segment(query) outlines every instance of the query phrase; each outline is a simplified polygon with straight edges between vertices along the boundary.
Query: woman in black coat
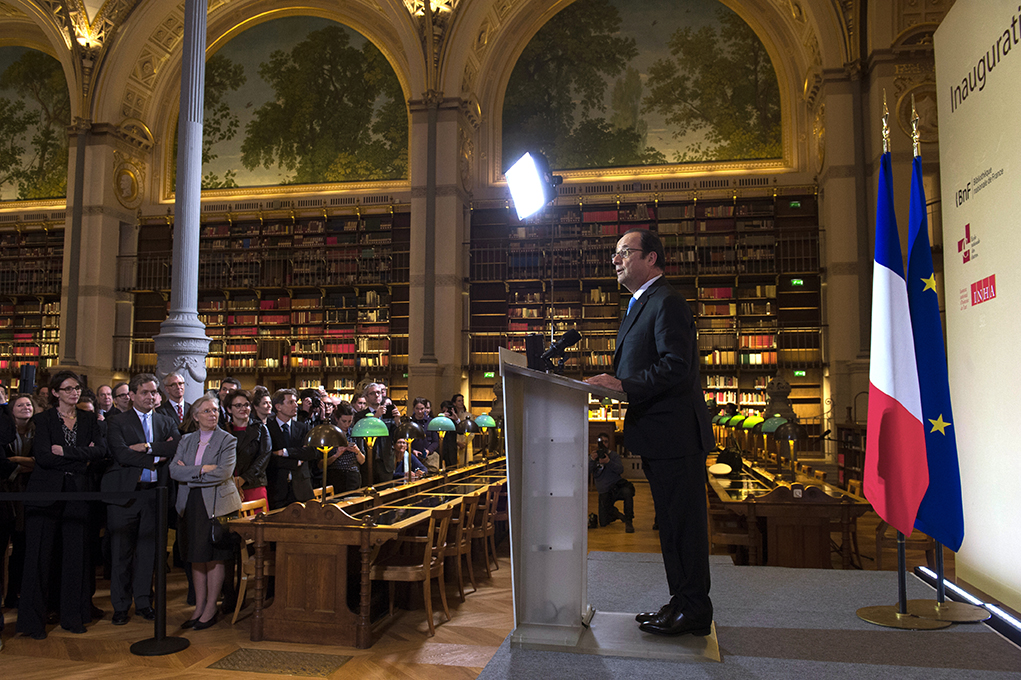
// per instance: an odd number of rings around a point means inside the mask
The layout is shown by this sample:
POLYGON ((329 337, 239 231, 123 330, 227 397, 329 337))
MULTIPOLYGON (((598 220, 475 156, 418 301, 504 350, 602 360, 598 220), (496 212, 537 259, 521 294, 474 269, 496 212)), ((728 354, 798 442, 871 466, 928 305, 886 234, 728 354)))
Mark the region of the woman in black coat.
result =
POLYGON ((266 471, 271 453, 271 442, 267 426, 260 421, 251 417, 253 398, 247 390, 236 390, 228 393, 224 401, 225 408, 230 417, 228 431, 237 438, 235 469, 233 473, 234 480, 244 501, 267 499, 266 485, 267 479, 266 471))
MULTIPOLYGON (((62 556, 60 587, 60 625, 72 633, 85 633, 85 624, 91 622, 91 546, 86 545, 88 522, 88 501, 26 501, 26 560, 17 624, 18 631, 35 639, 45 639, 47 574, 57 540, 61 540, 62 556)), ((27 493, 86 492, 95 490, 88 473, 89 463, 101 461, 105 457, 106 445, 95 414, 76 408, 82 385, 79 377, 71 371, 60 371, 50 381, 50 408, 35 416, 35 435, 33 450, 36 464, 26 486, 27 493)))

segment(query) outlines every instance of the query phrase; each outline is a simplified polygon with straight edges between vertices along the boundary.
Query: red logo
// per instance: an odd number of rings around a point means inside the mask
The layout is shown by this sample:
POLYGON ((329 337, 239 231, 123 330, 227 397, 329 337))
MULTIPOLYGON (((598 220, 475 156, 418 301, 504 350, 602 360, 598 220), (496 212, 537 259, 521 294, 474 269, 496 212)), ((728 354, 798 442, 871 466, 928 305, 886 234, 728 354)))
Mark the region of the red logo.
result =
POLYGON ((995 274, 971 284, 971 304, 974 306, 995 298, 996 296, 996 289, 995 274))
POLYGON ((965 238, 958 241, 958 252, 962 257, 962 263, 968 263, 977 256, 977 246, 979 242, 978 237, 971 234, 970 223, 965 225, 965 238))

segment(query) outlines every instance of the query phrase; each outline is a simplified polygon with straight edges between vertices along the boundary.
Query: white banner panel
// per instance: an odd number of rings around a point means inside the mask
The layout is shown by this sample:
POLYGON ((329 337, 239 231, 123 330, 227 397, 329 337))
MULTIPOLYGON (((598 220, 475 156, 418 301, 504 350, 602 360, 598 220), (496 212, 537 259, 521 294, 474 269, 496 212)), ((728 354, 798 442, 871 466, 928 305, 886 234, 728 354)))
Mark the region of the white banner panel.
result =
POLYGON ((1016 129, 1021 110, 1021 15, 1018 0, 958 0, 935 34, 949 371, 964 498, 965 538, 956 563, 956 574, 1017 610, 1021 605, 1021 430, 1011 414, 1021 369, 1021 294, 1021 230, 1021 136, 1016 129))

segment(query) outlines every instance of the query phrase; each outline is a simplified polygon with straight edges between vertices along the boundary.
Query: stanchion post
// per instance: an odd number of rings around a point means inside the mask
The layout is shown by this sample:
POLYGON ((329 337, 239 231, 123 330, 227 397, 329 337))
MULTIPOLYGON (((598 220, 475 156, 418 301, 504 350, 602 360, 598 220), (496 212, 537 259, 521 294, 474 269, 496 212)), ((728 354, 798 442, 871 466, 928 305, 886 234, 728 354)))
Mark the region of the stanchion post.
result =
POLYGON ((157 497, 156 594, 156 618, 154 624, 154 637, 131 644, 130 651, 139 656, 159 656, 171 654, 184 650, 189 646, 190 642, 186 637, 166 637, 166 564, 168 521, 168 488, 162 485, 154 489, 157 497))

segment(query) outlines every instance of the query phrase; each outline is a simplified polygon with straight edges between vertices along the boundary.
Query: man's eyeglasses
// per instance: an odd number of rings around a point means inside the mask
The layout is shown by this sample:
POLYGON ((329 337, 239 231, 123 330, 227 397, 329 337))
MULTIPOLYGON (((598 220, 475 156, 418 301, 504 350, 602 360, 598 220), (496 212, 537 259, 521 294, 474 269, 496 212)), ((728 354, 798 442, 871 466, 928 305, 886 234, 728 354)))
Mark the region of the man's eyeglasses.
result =
POLYGON ((632 253, 639 252, 645 252, 645 249, 637 249, 628 247, 624 247, 614 252, 611 256, 611 263, 618 258, 622 260, 626 260, 632 253))
POLYGON ((118 394, 114 395, 114 398, 117 399, 124 398, 128 398, 129 394, 130 393, 120 393, 122 394, 118 394))

